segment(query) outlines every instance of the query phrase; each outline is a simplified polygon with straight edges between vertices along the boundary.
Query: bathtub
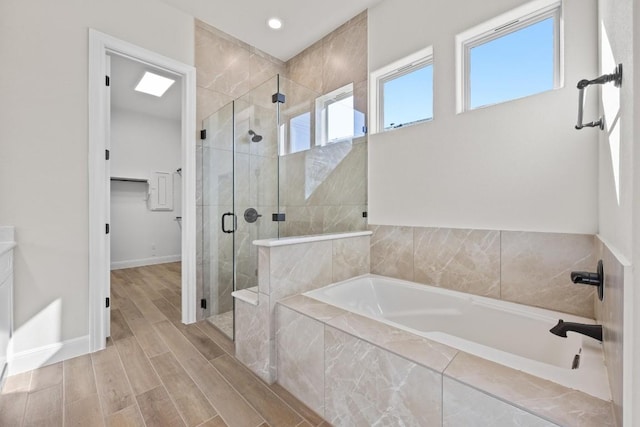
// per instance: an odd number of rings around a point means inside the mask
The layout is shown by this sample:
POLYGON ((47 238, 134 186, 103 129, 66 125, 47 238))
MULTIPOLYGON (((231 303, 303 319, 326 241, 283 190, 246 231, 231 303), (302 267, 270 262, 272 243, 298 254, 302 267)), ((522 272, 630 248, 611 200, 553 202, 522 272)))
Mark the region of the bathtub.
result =
POLYGON ((561 318, 566 321, 593 324, 594 320, 581 317, 420 284, 374 275, 364 275, 305 293, 309 297, 376 320, 472 354, 589 394, 604 400, 611 399, 601 343, 589 337, 569 332, 567 338, 557 337, 548 331, 561 318))

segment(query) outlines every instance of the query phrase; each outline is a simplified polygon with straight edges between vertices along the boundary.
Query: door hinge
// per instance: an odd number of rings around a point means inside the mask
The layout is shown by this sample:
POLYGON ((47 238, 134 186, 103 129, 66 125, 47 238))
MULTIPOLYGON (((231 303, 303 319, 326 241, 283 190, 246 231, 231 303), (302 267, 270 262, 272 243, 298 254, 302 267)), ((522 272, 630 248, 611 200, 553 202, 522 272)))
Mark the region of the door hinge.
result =
POLYGON ((110 226, 109 224, 105 224, 106 225, 105 229, 107 235, 108 234, 110 233, 110 226))
POLYGON ((108 296, 106 299, 106 308, 109 308, 110 306, 110 299, 108 296))
POLYGON ((286 217, 285 213, 273 213, 272 216, 272 221, 277 222, 284 222, 286 218, 286 217))
POLYGON ((200 307, 203 309, 206 309, 207 307, 207 300, 205 299, 201 299, 200 303, 200 307))
POLYGON ((206 129, 204 129, 200 131, 200 138, 201 140, 205 140, 207 136, 207 132, 206 129))
POLYGON ((105 150, 105 160, 109 160, 110 158, 110 150, 105 150))
POLYGON ((105 82, 106 86, 110 86, 110 78, 107 74, 107 76, 105 76, 105 82))

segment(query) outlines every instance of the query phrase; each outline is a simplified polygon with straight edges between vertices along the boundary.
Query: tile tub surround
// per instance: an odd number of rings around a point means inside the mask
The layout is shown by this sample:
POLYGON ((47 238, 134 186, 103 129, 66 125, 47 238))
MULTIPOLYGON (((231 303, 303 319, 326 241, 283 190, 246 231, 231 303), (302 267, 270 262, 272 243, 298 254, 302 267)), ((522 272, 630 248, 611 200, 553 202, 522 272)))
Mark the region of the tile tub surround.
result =
POLYGON ((277 301, 294 295, 325 286, 336 281, 368 273, 370 265, 370 231, 361 232, 258 241, 254 242, 258 247, 258 290, 257 305, 236 298, 235 314, 236 318, 236 357, 267 383, 273 383, 276 378, 276 313, 275 308, 277 301))
POLYGON ((304 296, 298 295, 278 302, 278 319, 287 323, 279 324, 277 337, 278 383, 315 410, 329 422, 335 425, 373 424, 379 422, 396 425, 403 421, 408 425, 463 425, 600 426, 615 426, 611 403, 460 351, 304 296), (292 342, 301 334, 312 334, 315 352, 295 353, 300 345, 292 342), (295 366, 314 366, 313 373, 302 376, 296 375, 295 366), (312 404, 319 401, 316 390, 324 389, 324 407, 312 404), (324 351, 320 353, 318 341, 323 338, 324 351), (421 379, 419 385, 410 380, 411 375, 421 379), (322 365, 325 369, 323 378, 318 374, 322 365), (412 399, 417 396, 420 400, 417 406, 412 399), (311 328, 305 332, 298 328, 311 328))
POLYGON ((596 265, 596 241, 593 235, 485 230, 435 228, 373 225, 371 243, 371 273, 382 275, 548 309, 593 318, 595 291, 592 287, 570 283, 570 271, 592 271, 596 265))

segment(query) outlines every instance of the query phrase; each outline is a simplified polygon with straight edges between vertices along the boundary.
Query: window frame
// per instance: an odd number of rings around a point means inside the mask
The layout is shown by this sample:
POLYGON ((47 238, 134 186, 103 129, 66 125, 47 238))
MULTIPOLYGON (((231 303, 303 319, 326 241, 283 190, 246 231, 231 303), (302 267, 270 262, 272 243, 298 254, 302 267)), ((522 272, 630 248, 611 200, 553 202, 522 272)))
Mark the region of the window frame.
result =
POLYGON ((543 92, 539 92, 521 97, 508 99, 491 104, 471 108, 470 61, 471 49, 493 41, 550 18, 554 18, 554 48, 553 57, 554 65, 553 86, 550 90, 562 88, 564 84, 563 78, 564 74, 563 48, 564 44, 563 35, 563 0, 538 0, 526 4, 496 17, 477 26, 456 35, 456 73, 458 78, 457 87, 457 113, 471 111, 535 95, 543 92))
POLYGON ((435 115, 434 106, 435 93, 431 99, 432 107, 432 117, 427 119, 406 125, 387 129, 384 128, 384 94, 383 85, 387 82, 404 76, 423 67, 434 66, 432 84, 432 88, 435 78, 435 70, 433 54, 433 46, 429 46, 393 62, 370 73, 370 113, 369 122, 371 133, 379 133, 394 130, 398 128, 410 126, 434 120, 435 115))
POLYGON ((333 91, 315 98, 315 128, 316 132, 315 137, 315 146, 322 146, 352 140, 354 136, 354 129, 352 129, 352 135, 334 140, 329 140, 328 137, 329 129, 328 110, 328 106, 335 103, 350 97, 354 98, 353 100, 355 103, 354 92, 354 84, 352 82, 333 91))

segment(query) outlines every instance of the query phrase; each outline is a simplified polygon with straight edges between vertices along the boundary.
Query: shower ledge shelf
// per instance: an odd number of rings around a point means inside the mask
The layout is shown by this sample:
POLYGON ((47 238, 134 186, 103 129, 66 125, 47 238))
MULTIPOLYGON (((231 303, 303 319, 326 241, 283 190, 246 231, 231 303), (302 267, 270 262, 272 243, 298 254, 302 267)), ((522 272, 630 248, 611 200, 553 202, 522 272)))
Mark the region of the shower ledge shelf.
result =
POLYGON ((255 306, 259 305, 258 304, 258 295, 256 291, 252 291, 248 289, 242 289, 244 290, 234 291, 231 295, 235 298, 255 306))
POLYGON ((357 232, 353 232, 330 234, 303 236, 289 237, 277 239, 256 240, 252 242, 255 246, 268 247, 273 247, 291 245, 314 242, 356 237, 372 235, 372 231, 361 231, 357 232))

